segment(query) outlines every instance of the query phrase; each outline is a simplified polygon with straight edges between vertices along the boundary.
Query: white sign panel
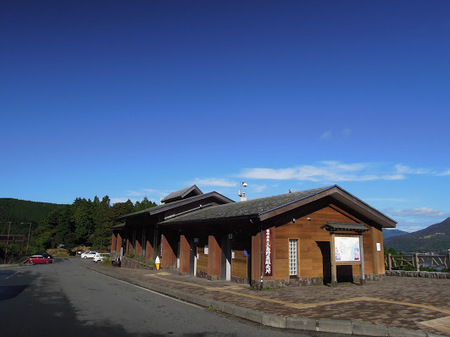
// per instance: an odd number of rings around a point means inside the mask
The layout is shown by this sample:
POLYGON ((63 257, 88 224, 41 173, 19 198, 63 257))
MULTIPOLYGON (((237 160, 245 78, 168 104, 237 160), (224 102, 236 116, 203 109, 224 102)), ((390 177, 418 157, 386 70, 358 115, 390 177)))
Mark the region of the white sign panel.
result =
POLYGON ((360 256, 359 237, 335 237, 335 254, 337 262, 355 262, 360 261, 360 256))

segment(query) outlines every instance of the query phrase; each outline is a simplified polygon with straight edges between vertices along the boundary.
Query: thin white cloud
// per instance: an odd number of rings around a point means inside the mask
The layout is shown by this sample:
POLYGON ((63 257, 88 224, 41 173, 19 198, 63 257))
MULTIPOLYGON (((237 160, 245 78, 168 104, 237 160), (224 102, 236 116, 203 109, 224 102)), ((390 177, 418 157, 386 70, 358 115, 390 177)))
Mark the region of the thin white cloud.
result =
POLYGON ((342 136, 344 136, 346 138, 350 137, 352 133, 352 130, 350 128, 346 128, 341 131, 342 136))
POLYGON ((399 222, 396 227, 396 229, 411 233, 416 231, 421 230, 427 227, 432 224, 426 223, 422 223, 403 221, 404 222, 399 222))
POLYGON ((429 174, 430 172, 429 170, 421 168, 412 168, 408 166, 400 164, 396 164, 395 167, 398 174, 429 174))
POLYGON ((131 197, 135 197, 144 196, 145 194, 144 192, 140 191, 127 191, 126 195, 131 197))
POLYGON ((388 174, 378 175, 372 168, 369 163, 352 163, 348 164, 335 161, 324 161, 314 165, 306 165, 290 168, 282 168, 278 169, 268 168, 253 168, 245 169, 240 175, 247 179, 259 179, 282 180, 295 180, 319 182, 320 181, 332 182, 353 181, 395 180, 404 179, 404 176, 399 174, 388 174))
MULTIPOLYGON (((320 137, 320 140, 325 141, 327 141, 333 138, 333 131, 331 130, 327 130, 323 132, 320 137)), ((343 138, 348 138, 351 136, 352 132, 353 131, 349 128, 345 128, 341 130, 340 133, 336 133, 339 135, 343 138)))
POLYGON ((426 217, 441 218, 446 216, 446 213, 438 210, 427 207, 422 207, 420 208, 415 208, 396 210, 391 211, 392 214, 396 216, 400 216, 404 217, 415 216, 426 217))
POLYGON ((383 180, 402 180, 406 179, 406 176, 401 174, 393 174, 389 175, 382 175, 381 178, 383 180))
POLYGON ((122 197, 118 197, 116 198, 112 198, 110 199, 112 204, 121 203, 125 202, 129 200, 133 201, 131 199, 131 198, 122 197))
POLYGON ((253 184, 250 186, 253 192, 254 191, 256 193, 260 193, 264 191, 267 187, 267 185, 261 185, 253 184))
POLYGON ((332 134, 331 130, 328 130, 324 132, 320 137, 321 140, 328 140, 332 138, 332 134))
POLYGON ((151 198, 155 196, 163 197, 169 194, 169 193, 161 191, 155 189, 143 188, 142 190, 136 191, 131 190, 127 191, 125 195, 128 197, 135 198, 141 198, 141 201, 146 196, 149 200, 154 201, 154 198, 151 198))
POLYGON ((133 202, 134 205, 137 201, 141 202, 145 197, 152 202, 159 203, 160 199, 168 195, 169 193, 153 189, 144 188, 140 190, 129 190, 123 193, 124 197, 111 197, 111 204, 117 203, 121 203, 125 202, 129 200, 133 202))
POLYGON ((442 172, 437 175, 439 176, 449 176, 450 174, 450 169, 449 169, 446 171, 442 172))
MULTIPOLYGON (((369 201, 374 202, 372 201, 380 202, 378 201, 385 202, 408 202, 408 199, 402 198, 367 198, 366 201, 369 201)), ((389 207, 388 211, 392 211, 389 207)))
POLYGON ((209 186, 228 187, 234 187, 238 185, 238 182, 234 181, 230 181, 225 179, 217 178, 203 178, 205 179, 196 178, 193 183, 194 184, 201 186, 209 186))
POLYGON ((147 194, 159 194, 164 193, 160 191, 155 189, 144 188, 143 191, 147 194))
MULTIPOLYGON (((407 179, 409 175, 436 175, 436 172, 425 168, 415 168, 401 164, 397 164, 393 166, 385 166, 380 168, 380 164, 374 163, 344 163, 337 161, 323 161, 313 165, 306 165, 284 168, 266 168, 262 167, 256 168, 248 168, 243 170, 240 175, 244 178, 249 179, 288 180, 294 180, 318 182, 366 181, 374 181, 379 180, 390 181, 407 179)), ((438 175, 443 176, 450 175, 450 169, 438 175)))

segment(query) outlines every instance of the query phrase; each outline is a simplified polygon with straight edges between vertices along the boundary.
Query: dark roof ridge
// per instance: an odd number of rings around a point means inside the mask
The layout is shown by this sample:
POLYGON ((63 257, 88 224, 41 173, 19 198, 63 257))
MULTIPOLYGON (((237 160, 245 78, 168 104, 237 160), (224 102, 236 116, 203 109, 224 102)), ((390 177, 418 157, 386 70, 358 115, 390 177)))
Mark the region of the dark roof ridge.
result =
MULTIPOLYGON (((214 214, 206 218, 210 219, 214 218, 217 220, 226 218, 241 217, 258 217, 261 215, 274 210, 280 207, 291 204, 325 191, 334 187, 335 186, 328 186, 326 187, 318 188, 295 192, 288 193, 255 199, 234 203, 225 204, 213 206, 208 208, 209 212, 213 212, 214 214), (289 199, 288 201, 284 202, 285 197, 289 199)), ((171 222, 179 220, 181 221, 185 218, 205 211, 205 209, 201 210, 197 210, 186 215, 182 215, 174 219, 167 220, 167 222, 171 222)))
POLYGON ((200 195, 204 193, 194 184, 194 185, 175 191, 172 192, 160 201, 163 203, 174 201, 181 199, 183 199, 188 195, 193 192, 197 195, 200 195))
POLYGON ((331 189, 335 187, 339 187, 336 185, 332 185, 324 187, 312 189, 303 191, 295 192, 290 192, 293 193, 302 194, 302 197, 298 199, 289 202, 278 206, 272 209, 265 210, 262 212, 258 214, 261 215, 275 210, 289 205, 297 202, 306 198, 308 198, 323 192, 331 189), (303 195, 305 193, 309 192, 307 191, 318 191, 310 194, 304 195, 303 195))
POLYGON ((159 213, 177 206, 182 205, 205 198, 205 199, 211 196, 216 196, 231 203, 234 203, 234 201, 223 195, 215 191, 212 191, 207 193, 194 196, 184 199, 176 200, 168 203, 162 204, 152 207, 136 212, 124 215, 120 217, 116 218, 116 220, 121 220, 133 216, 135 216, 147 213, 150 215, 153 215, 159 213))

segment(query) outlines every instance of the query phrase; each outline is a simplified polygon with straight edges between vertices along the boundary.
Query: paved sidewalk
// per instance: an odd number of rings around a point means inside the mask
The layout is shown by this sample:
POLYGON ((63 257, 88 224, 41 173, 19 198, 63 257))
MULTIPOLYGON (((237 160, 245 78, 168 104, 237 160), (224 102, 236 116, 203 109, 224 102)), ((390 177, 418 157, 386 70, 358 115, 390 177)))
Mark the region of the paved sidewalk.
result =
POLYGON ((349 283, 341 283, 335 288, 323 286, 286 287, 261 291, 252 289, 247 285, 223 281, 212 281, 192 276, 180 276, 176 270, 169 269, 157 270, 142 270, 112 267, 92 263, 85 266, 112 277, 200 305, 270 326, 282 328, 329 332, 367 336, 450 336, 450 281, 443 279, 388 277, 380 281, 368 281, 365 286, 349 283))

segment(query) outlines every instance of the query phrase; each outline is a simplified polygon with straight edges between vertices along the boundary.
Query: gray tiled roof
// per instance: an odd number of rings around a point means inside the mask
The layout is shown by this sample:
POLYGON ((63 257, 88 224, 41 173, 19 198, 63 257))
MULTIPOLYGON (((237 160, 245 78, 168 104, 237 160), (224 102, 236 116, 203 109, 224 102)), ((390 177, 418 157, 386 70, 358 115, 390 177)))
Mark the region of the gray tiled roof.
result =
POLYGON ((295 192, 274 196, 240 202, 209 207, 165 221, 162 223, 188 222, 195 221, 216 220, 229 218, 233 218, 257 216, 278 208, 301 200, 327 190, 335 186, 329 186, 320 188, 312 189, 299 192, 295 192))
POLYGON ((332 222, 328 222, 325 226, 321 227, 324 228, 330 231, 353 231, 362 232, 370 230, 371 229, 367 227, 362 224, 358 223, 352 223, 332 222))
POLYGON ((182 206, 199 200, 206 199, 210 197, 216 197, 214 198, 224 201, 222 202, 227 202, 234 203, 234 201, 216 192, 210 192, 208 193, 199 195, 167 203, 152 207, 147 209, 122 216, 117 218, 116 220, 123 220, 130 217, 138 216, 143 214, 147 214, 152 215, 156 214, 182 206))
POLYGON ((163 199, 162 198, 161 202, 165 203, 185 198, 188 194, 193 193, 197 195, 203 194, 203 193, 196 185, 192 185, 192 186, 176 191, 175 191, 171 193, 163 199))

